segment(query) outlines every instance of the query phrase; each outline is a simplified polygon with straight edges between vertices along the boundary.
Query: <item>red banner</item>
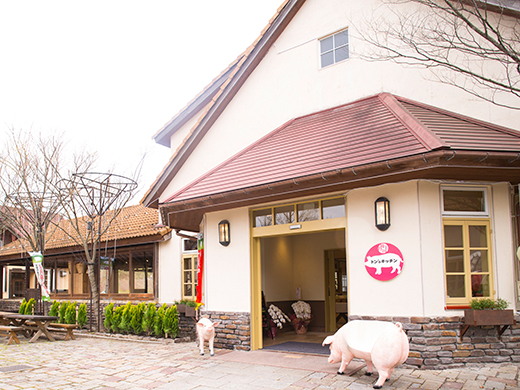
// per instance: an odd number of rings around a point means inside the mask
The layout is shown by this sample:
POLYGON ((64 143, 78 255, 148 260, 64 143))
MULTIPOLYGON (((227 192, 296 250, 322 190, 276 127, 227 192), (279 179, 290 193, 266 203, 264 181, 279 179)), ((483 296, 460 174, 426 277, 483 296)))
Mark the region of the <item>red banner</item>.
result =
POLYGON ((196 300, 197 304, 202 302, 202 280, 204 264, 204 256, 203 239, 202 234, 201 234, 198 240, 198 263, 197 286, 197 296, 196 300))

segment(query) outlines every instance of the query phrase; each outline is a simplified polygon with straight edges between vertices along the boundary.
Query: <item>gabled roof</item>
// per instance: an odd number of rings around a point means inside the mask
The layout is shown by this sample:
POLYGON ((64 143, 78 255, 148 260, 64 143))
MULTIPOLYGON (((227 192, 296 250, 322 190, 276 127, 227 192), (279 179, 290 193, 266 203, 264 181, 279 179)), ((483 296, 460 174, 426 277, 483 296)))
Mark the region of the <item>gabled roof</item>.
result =
POLYGON ((158 207, 158 198, 176 174, 210 128, 227 106, 252 72, 265 56, 269 49, 305 2, 305 0, 285 0, 254 43, 235 61, 176 116, 155 135, 155 141, 168 146, 172 134, 185 124, 188 120, 198 114, 199 119, 183 142, 170 159, 166 166, 146 193, 141 201, 145 206, 158 207), (209 106, 203 113, 199 112, 209 101, 209 106))
MULTIPOLYGON (((158 241, 171 232, 170 228, 159 224, 159 212, 155 209, 147 208, 142 205, 125 207, 112 223, 107 233, 101 237, 101 243, 114 243, 118 245, 126 244, 127 245, 158 241)), ((46 254, 50 254, 82 250, 64 231, 67 231, 74 236, 74 230, 70 227, 70 220, 62 220, 59 225, 62 229, 54 229, 45 246, 46 254)), ((21 256, 25 257, 27 255, 24 251, 18 240, 16 240, 0 248, 0 261, 13 258, 13 255, 21 256)), ((82 218, 86 227, 87 219, 82 218)), ((111 218, 108 214, 107 218, 111 218)))
POLYGON ((520 132, 481 121, 386 93, 382 93, 358 101, 291 120, 169 197, 161 206, 163 221, 173 227, 188 230, 196 230, 202 213, 291 197, 328 192, 361 186, 361 182, 379 183, 412 178, 429 178, 471 180, 505 180, 513 182, 520 180, 520 132))

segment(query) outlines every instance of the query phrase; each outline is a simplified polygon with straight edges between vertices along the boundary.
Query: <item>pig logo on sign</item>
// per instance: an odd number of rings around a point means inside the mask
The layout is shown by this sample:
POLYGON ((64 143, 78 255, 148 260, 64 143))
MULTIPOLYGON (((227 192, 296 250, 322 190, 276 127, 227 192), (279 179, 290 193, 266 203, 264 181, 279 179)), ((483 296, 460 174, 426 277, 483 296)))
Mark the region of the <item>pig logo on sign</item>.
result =
POLYGON ((377 280, 384 281, 391 280, 401 273, 404 261, 401 253, 399 249, 393 245, 388 243, 381 243, 373 246, 367 253, 364 263, 368 273, 377 280))

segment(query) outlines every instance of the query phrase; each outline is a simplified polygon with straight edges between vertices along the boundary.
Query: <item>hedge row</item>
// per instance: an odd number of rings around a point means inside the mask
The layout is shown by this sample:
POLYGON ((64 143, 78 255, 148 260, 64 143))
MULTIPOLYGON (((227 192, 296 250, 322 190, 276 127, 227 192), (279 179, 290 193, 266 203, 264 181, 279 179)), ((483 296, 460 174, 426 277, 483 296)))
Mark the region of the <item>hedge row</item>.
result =
MULTIPOLYGON (((82 303, 77 310, 77 302, 61 301, 63 302, 53 301, 48 315, 59 317, 59 323, 74 324, 78 324, 81 329, 87 322, 87 308, 86 303, 82 303)), ((34 314, 34 308, 35 300, 32 298, 28 301, 24 298, 21 303, 19 310, 19 314, 34 314)))
POLYGON ((80 328, 84 327, 87 322, 87 307, 86 303, 79 304, 79 309, 77 309, 77 302, 63 301, 59 302, 57 301, 53 301, 49 314, 51 316, 59 316, 59 323, 73 324, 77 323, 80 328))
POLYGON ((115 307, 111 302, 105 309, 105 318, 104 323, 105 329, 109 332, 141 335, 142 334, 153 335, 159 337, 168 337, 175 338, 178 334, 178 314, 176 305, 169 307, 164 303, 158 310, 155 303, 133 305, 129 301, 126 305, 115 307))

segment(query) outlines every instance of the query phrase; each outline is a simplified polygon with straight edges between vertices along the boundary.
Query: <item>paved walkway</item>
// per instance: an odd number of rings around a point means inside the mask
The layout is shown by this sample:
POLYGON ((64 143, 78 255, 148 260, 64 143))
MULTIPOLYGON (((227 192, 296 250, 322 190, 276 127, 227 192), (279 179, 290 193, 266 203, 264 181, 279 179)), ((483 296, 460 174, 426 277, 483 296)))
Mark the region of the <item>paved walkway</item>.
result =
MULTIPOLYGON (((255 352, 234 352, 219 350, 214 357, 199 355, 195 343, 177 343, 159 341, 147 342, 85 337, 79 337, 75 340, 51 342, 43 340, 31 344, 24 340, 20 345, 7 345, 4 337, 0 342, 0 389, 166 389, 182 390, 186 389, 208 390, 212 389, 247 390, 285 389, 292 390, 315 389, 371 389, 378 376, 369 377, 364 375, 366 369, 360 363, 357 371, 350 376, 340 376, 332 373, 338 368, 326 363, 326 357, 261 351, 255 352), (272 359, 269 354, 276 354, 272 359)), ((458 370, 430 371, 398 368, 390 379, 382 389, 519 389, 520 364, 478 365, 458 370)))

